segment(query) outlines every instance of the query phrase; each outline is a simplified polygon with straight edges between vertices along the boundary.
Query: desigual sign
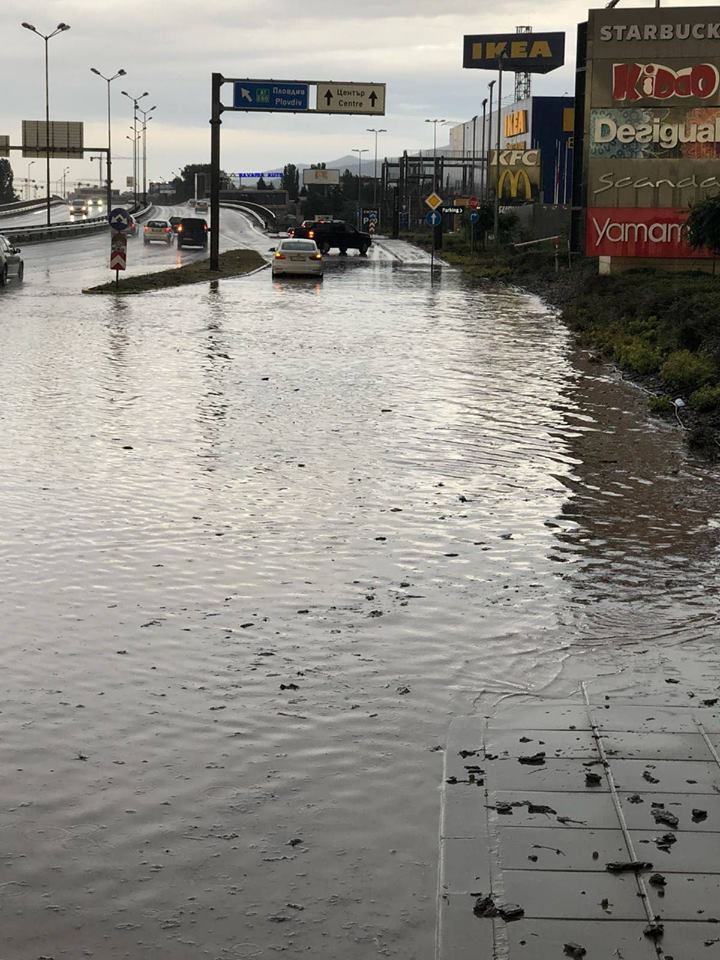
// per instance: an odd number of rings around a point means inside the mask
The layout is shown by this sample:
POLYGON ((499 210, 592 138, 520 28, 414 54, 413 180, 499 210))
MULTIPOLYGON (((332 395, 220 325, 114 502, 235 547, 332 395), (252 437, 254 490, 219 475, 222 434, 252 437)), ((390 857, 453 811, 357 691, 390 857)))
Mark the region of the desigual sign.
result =
POLYGON ((591 158, 638 158, 685 157, 696 159, 704 159, 720 156, 720 108, 699 108, 685 112, 668 110, 660 114, 651 108, 629 108, 624 109, 591 110, 589 154, 591 158))
POLYGON ((676 98, 684 99, 693 98, 704 100, 714 97, 720 85, 720 73, 714 64, 700 63, 674 70, 670 67, 655 63, 617 63, 613 65, 612 96, 613 101, 632 103, 645 99, 664 101, 676 98))
POLYGON ((706 258, 713 255, 708 251, 691 249, 685 236, 688 210, 664 208, 590 208, 587 212, 586 237, 586 254, 592 256, 658 258, 706 258))

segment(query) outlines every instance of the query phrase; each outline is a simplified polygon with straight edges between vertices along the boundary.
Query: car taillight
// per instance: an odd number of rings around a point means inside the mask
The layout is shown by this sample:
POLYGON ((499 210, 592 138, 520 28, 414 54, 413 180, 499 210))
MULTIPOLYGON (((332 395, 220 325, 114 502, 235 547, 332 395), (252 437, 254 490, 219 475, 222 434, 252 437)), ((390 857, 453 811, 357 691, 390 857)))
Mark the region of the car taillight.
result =
POLYGON ((176 230, 177 228, 177 232, 182 232, 183 230, 183 226, 182 224, 178 224, 176 230))
POLYGON ((147 226, 144 227, 144 232, 149 232, 150 228, 147 226))
POLYGON ((169 233, 171 230, 172 229, 168 226, 164 228, 164 232, 167 233, 169 233))
POLYGON ((315 231, 311 230, 309 231, 308 232, 308 238, 313 239, 315 235, 315 231))
POLYGON ((208 230, 208 226, 206 222, 203 227, 206 232, 208 230))
POLYGON ((286 255, 283 253, 279 251, 278 250, 275 254, 275 258, 278 259, 286 259, 286 255))
POLYGON ((320 260, 322 259, 322 255, 320 253, 316 253, 311 255, 310 259, 315 260, 320 260))

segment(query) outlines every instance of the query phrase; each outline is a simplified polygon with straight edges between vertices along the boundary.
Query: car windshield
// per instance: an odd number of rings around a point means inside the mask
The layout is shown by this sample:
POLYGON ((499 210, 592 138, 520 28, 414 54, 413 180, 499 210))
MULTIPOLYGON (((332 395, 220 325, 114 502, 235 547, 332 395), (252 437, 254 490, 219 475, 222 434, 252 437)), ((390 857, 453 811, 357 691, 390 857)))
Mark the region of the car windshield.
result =
POLYGON ((286 241, 281 244, 282 250, 311 252, 316 250, 316 245, 313 241, 299 240, 290 241, 286 241))
POLYGON ((168 225, 166 221, 158 220, 148 221, 148 227, 159 228, 163 228, 168 225))

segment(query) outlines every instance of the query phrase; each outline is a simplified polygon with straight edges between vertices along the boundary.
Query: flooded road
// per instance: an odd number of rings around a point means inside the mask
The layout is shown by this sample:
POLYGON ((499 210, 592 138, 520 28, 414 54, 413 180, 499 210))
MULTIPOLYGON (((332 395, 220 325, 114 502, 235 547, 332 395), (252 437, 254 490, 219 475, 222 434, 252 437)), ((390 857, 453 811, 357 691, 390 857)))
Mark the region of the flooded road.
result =
POLYGON ((0 957, 254 960, 277 957, 432 960, 442 746, 451 717, 471 711, 487 691, 554 690, 566 670, 593 675, 595 654, 709 641, 717 632, 718 481, 709 468, 684 456, 678 428, 647 420, 642 395, 576 351, 553 311, 526 293, 475 289, 451 269, 431 288, 423 261, 402 264, 377 254, 374 260, 332 258, 324 282, 273 283, 267 270, 245 279, 116 301, 77 295, 66 260, 0 299, 1 602, 4 626, 0 648, 2 795, 0 801, 0 957))

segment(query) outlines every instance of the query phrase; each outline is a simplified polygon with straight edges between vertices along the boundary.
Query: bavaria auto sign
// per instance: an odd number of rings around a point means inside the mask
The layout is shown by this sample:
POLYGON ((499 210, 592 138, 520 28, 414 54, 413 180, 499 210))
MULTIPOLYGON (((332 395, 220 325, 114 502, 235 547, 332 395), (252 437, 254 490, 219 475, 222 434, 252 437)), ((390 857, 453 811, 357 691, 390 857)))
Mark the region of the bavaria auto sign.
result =
POLYGON ((713 256, 708 250, 693 250, 687 243, 686 234, 687 210, 664 208, 632 208, 589 208, 587 212, 586 237, 587 245, 586 252, 588 256, 632 257, 641 258, 707 258, 713 256))
POLYGON ((512 34, 464 35, 463 60, 463 68, 497 70, 501 61, 505 70, 538 73, 546 73, 564 65, 565 33, 516 33, 512 34))

